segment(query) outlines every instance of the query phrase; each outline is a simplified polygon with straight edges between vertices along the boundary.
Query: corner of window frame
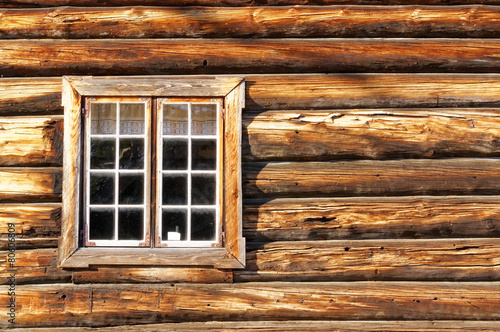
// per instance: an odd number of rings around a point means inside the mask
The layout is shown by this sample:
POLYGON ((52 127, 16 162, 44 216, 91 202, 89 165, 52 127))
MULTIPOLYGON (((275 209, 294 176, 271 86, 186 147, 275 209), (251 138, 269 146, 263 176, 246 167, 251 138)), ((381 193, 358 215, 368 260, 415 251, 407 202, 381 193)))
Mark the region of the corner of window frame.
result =
POLYGON ((111 265, 154 266, 210 266, 223 269, 236 269, 245 267, 245 239, 242 235, 241 131, 242 111, 245 101, 245 81, 243 77, 235 76, 141 76, 124 77, 62 76, 62 104, 64 108, 64 144, 61 234, 58 249, 58 265, 63 268, 87 268, 92 265, 107 266, 111 265), (222 247, 189 248, 132 248, 110 247, 85 247, 80 244, 80 230, 82 181, 81 177, 83 152, 82 114, 84 97, 105 97, 108 96, 119 97, 184 98, 223 98, 224 118, 224 127, 221 136, 223 140, 223 217, 224 239, 222 247))

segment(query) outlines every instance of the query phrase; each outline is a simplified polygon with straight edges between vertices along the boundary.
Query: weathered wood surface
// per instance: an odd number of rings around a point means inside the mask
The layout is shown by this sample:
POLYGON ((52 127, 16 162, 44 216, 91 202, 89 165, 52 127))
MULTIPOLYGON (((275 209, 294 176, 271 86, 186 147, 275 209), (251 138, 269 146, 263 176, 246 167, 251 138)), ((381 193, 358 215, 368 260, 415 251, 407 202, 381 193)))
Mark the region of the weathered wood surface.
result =
POLYGON ((248 241, 260 241, 264 242, 279 241, 323 240, 369 239, 438 238, 490 237, 495 238, 500 236, 500 198, 495 196, 437 197, 397 197, 325 198, 277 199, 265 202, 258 200, 245 200, 243 219, 244 235, 248 241))
POLYGON ((216 7, 227 6, 231 7, 236 6, 251 6, 262 5, 275 6, 298 5, 409 5, 413 4, 424 5, 465 5, 472 4, 499 5, 500 1, 496 0, 179 0, 173 1, 151 0, 103 0, 98 2, 91 0, 1 0, 0 7, 30 7, 80 6, 85 7, 120 6, 212 6, 216 7))
POLYGON ((352 110, 304 111, 270 111, 257 114, 246 113, 243 120, 245 130, 244 137, 244 161, 270 160, 311 160, 356 159, 411 158, 433 158, 459 156, 500 156, 500 109, 383 109, 375 110, 352 110))
POLYGON ((479 239, 465 240, 461 239, 401 240, 387 240, 329 241, 302 241, 263 243, 248 243, 247 248, 247 269, 234 272, 235 281, 241 282, 250 281, 325 281, 386 280, 456 281, 494 281, 499 279, 500 273, 498 253, 500 242, 495 239, 479 239))
POLYGON ((343 38, 339 39, 156 39, 143 39, 139 41, 131 39, 67 40, 0 40, 0 70, 5 77, 20 76, 32 76, 35 71, 38 76, 69 75, 140 75, 248 73, 317 73, 342 72, 500 72, 500 41, 496 39, 376 39, 343 38))
POLYGON ((358 37, 452 37, 496 38, 500 34, 500 7, 473 6, 444 7, 409 6, 401 7, 375 6, 354 7, 346 6, 306 7, 260 7, 232 8, 196 7, 192 8, 174 7, 128 7, 106 8, 79 8, 65 7, 41 9, 0 9, 0 38, 7 39, 38 38, 65 38, 69 39, 108 38, 284 38, 293 37, 305 38, 358 37))
MULTIPOLYGON (((319 74, 295 75, 245 75, 246 85, 246 111, 270 109, 321 109, 411 107, 500 107, 500 76, 496 74, 331 74, 325 75, 319 74)), ((47 78, 0 78, 0 114, 5 115, 36 114, 62 114, 61 99, 61 77, 51 77, 47 78)))
MULTIPOLYGON (((57 248, 52 249, 20 250, 15 250, 15 268, 12 268, 8 259, 13 257, 8 257, 9 251, 0 251, 0 274, 3 276, 7 276, 11 273, 16 274, 16 284, 19 285, 29 283, 50 283, 71 282, 71 271, 66 271, 57 267, 57 248)), ((0 279, 0 284, 7 284, 11 281, 7 277, 0 279)))
MULTIPOLYGON (((130 325, 126 325, 127 332, 153 332, 164 331, 187 332, 212 331, 226 332, 229 331, 249 331, 256 332, 260 331, 281 332, 301 332, 314 331, 337 332, 357 332, 361 331, 384 332, 395 332, 406 331, 411 332, 460 331, 476 332, 478 331, 487 332, 500 331, 497 321, 453 321, 448 321, 256 321, 196 322, 130 325)), ((50 328, 30 328, 29 331, 44 332, 74 332, 72 331, 110 332, 123 331, 125 326, 115 326, 113 327, 106 327, 94 328, 86 327, 50 328)), ((26 328, 14 328, 9 331, 16 332, 27 332, 26 328)))
POLYGON ((57 116, 51 117, 9 117, 0 118, 0 166, 61 166, 62 162, 63 144, 62 140, 63 130, 63 124, 62 117, 57 116))
MULTIPOLYGON (((500 284, 496 282, 344 282, 325 283, 247 283, 200 285, 190 284, 124 285, 100 285, 96 284, 76 285, 55 284, 51 285, 28 285, 16 287, 17 310, 16 319, 17 326, 101 326, 122 324, 174 322, 190 321, 253 320, 404 320, 498 320, 500 316, 500 284)), ((0 298, 2 303, 8 300, 7 293, 2 291, 0 298)), ((7 320, 2 320, 0 324, 7 326, 7 320)))
POLYGON ((8 240, 9 228, 15 236, 17 249, 32 248, 57 247, 57 238, 60 233, 61 204, 57 203, 46 203, 44 204, 0 204, 0 238, 0 250, 7 248, 8 240), (14 227, 8 227, 10 223, 14 227))
POLYGON ((225 283, 233 281, 233 274, 231 270, 223 270, 207 268, 192 268, 170 267, 163 267, 158 267, 133 268, 119 267, 98 267, 87 270, 74 270, 72 281, 77 284, 94 283, 201 283, 205 284, 216 283, 225 283))
POLYGON ((257 197, 297 197, 358 196, 394 196, 429 195, 468 195, 472 194, 495 195, 499 193, 500 183, 500 159, 492 158, 451 158, 449 159, 431 159, 387 160, 381 161, 373 160, 322 162, 276 162, 268 163, 260 162, 243 164, 243 182, 244 194, 246 198, 257 197))
POLYGON ((53 168, 0 168, 0 202, 58 202, 61 198, 61 186, 62 174, 60 168, 51 167, 53 168))

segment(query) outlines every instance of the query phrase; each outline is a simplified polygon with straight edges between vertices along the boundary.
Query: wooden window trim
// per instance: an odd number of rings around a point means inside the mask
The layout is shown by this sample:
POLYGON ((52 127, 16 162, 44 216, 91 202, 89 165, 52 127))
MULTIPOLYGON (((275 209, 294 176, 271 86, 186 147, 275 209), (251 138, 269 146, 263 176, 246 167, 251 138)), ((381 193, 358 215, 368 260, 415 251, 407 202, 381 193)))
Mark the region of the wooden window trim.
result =
POLYGON ((242 235, 241 142, 241 113, 244 106, 245 83, 243 78, 228 76, 193 76, 189 78, 178 76, 124 77, 80 77, 64 76, 62 102, 65 108, 64 121, 63 193, 62 226, 61 236, 59 240, 59 266, 65 268, 85 268, 91 265, 156 265, 179 266, 212 266, 216 268, 243 268, 245 264, 245 240, 242 235), (84 97, 138 97, 191 98, 201 97, 206 98, 223 98, 224 120, 223 137, 223 201, 224 239, 222 248, 119 248, 85 247, 80 245, 79 227, 81 207, 80 203, 83 141, 82 136, 82 102, 84 97))

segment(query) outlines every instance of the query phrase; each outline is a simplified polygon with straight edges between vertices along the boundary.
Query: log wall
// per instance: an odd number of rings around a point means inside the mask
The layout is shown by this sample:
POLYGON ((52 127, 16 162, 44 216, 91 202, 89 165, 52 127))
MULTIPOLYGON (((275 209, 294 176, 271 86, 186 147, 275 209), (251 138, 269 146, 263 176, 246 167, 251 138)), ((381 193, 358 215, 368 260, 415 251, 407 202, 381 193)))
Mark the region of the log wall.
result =
POLYGON ((141 0, 0 0, 0 243, 1 307, 7 308, 11 273, 15 273, 16 319, 12 326, 3 312, 0 328, 17 327, 20 332, 34 327, 101 328, 105 331, 123 330, 138 331, 168 330, 337 331, 500 331, 500 71, 500 1, 436 0, 177 0, 173 1, 141 0), (63 120, 61 102, 62 75, 161 75, 237 75, 246 77, 242 135, 243 183, 243 230, 246 241, 246 268, 232 271, 209 268, 108 266, 64 270, 57 267, 57 241, 60 236, 63 120), (16 237, 16 272, 9 266, 9 226, 16 237))

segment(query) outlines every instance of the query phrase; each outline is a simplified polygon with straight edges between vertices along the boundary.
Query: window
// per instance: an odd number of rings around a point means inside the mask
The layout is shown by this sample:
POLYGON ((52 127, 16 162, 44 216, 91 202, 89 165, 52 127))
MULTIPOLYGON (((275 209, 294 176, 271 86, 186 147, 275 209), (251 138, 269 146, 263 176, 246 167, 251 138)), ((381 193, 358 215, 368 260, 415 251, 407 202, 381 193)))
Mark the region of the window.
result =
POLYGON ((244 100, 244 80, 236 77, 191 77, 122 77, 118 78, 78 77, 63 77, 63 101, 65 113, 62 234, 59 247, 59 266, 73 268, 94 265, 201 265, 222 268, 243 268, 245 249, 241 223, 241 112, 244 100))

